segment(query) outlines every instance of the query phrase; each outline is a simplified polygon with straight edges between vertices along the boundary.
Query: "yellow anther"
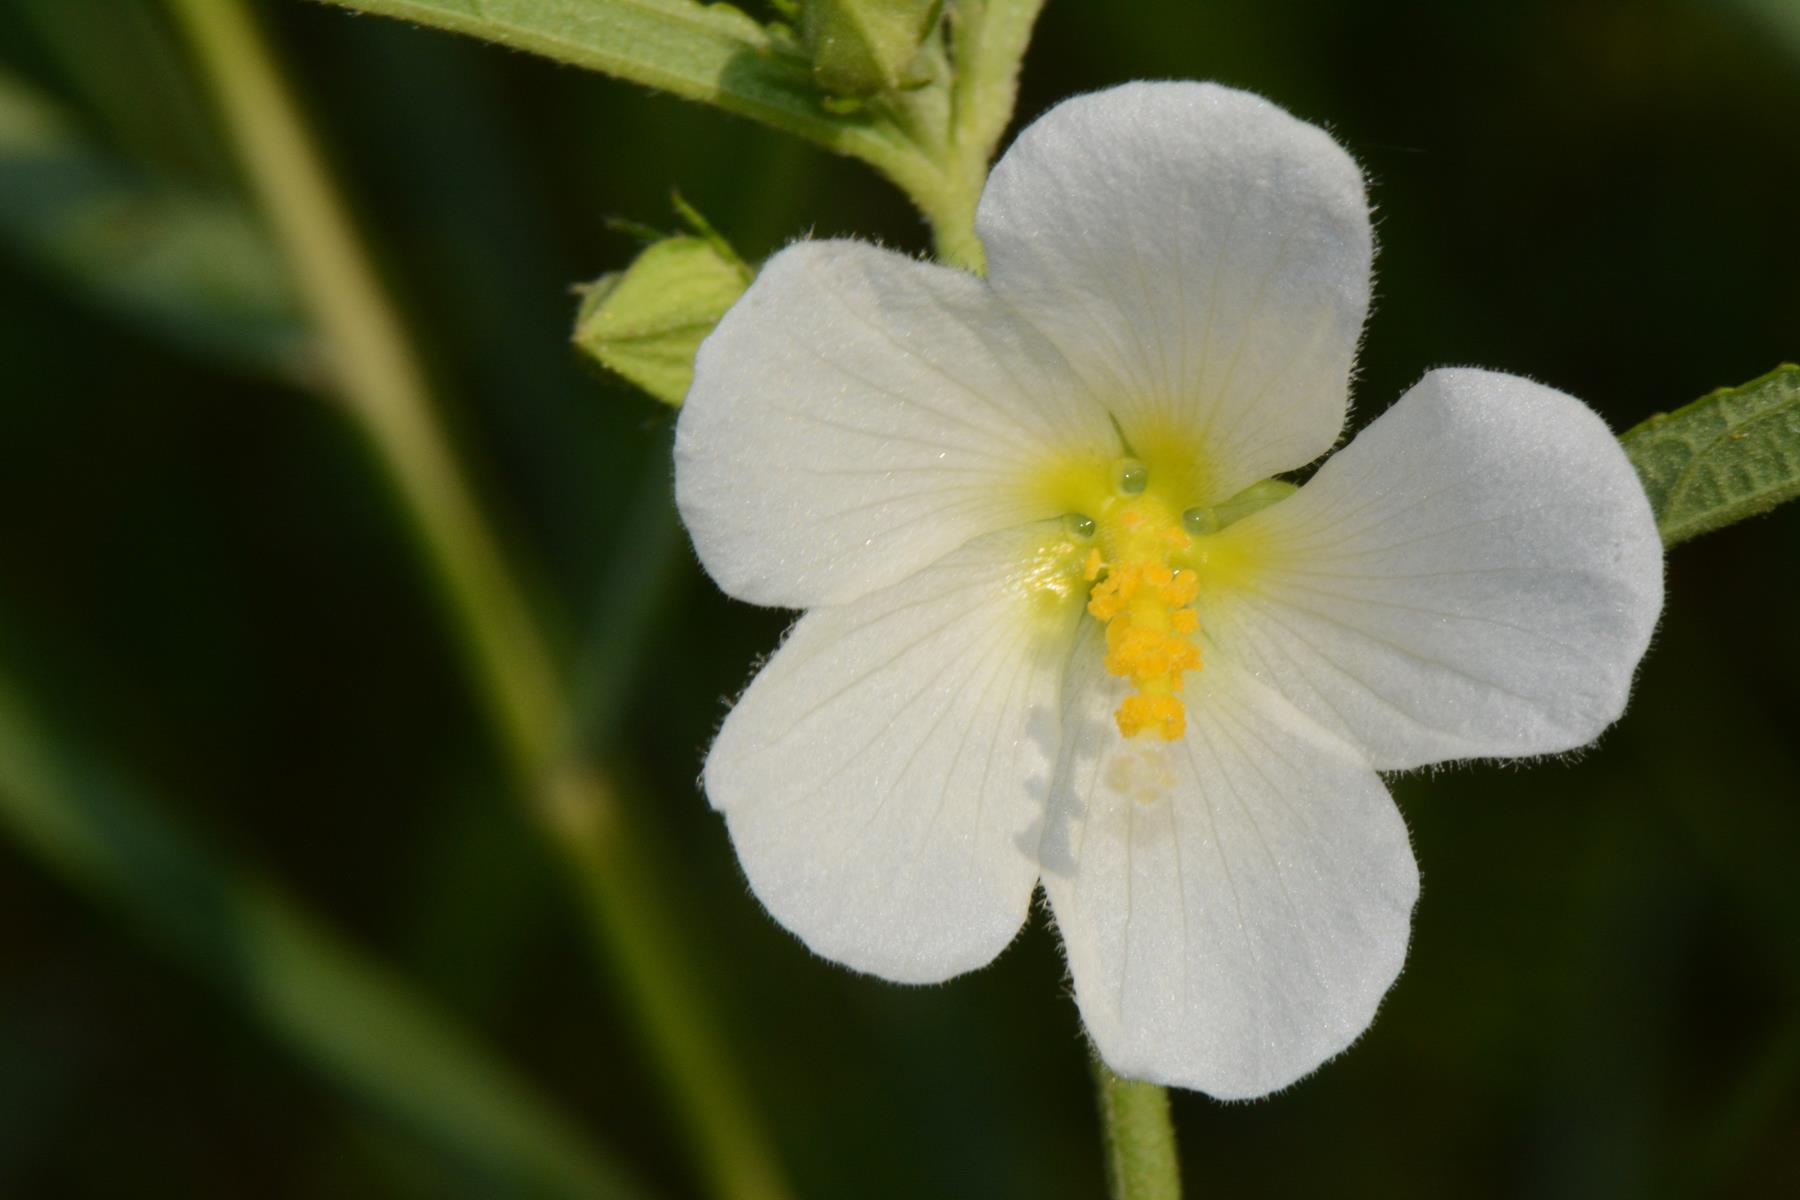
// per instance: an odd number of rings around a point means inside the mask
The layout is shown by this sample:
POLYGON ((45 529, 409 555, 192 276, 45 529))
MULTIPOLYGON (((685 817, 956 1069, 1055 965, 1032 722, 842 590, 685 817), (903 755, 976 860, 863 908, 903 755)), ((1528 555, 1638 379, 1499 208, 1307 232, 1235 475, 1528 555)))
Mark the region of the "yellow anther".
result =
POLYGON ((1112 561, 1102 561, 1098 550, 1089 553, 1087 578, 1094 580, 1103 566, 1107 572, 1091 589, 1087 611, 1107 626, 1105 666, 1109 673, 1129 679, 1135 688, 1114 714, 1121 733, 1128 737, 1146 733, 1173 740, 1185 731, 1185 714, 1180 695, 1182 673, 1202 666, 1199 652, 1191 637, 1199 628, 1198 616, 1190 606, 1198 594, 1198 578, 1192 570, 1172 568, 1167 560, 1172 550, 1187 549, 1192 540, 1174 521, 1153 519, 1135 504, 1102 524, 1101 537, 1112 561))
POLYGON ((1090 549, 1084 565, 1084 577, 1087 581, 1091 582, 1097 579, 1104 565, 1102 557, 1098 549, 1090 549))
POLYGON ((1121 613, 1139 589, 1139 577, 1133 566, 1114 567, 1108 574, 1093 587, 1087 609, 1095 618, 1105 623, 1121 613))
POLYGON ((1173 695, 1137 693, 1126 697, 1116 714, 1118 727, 1124 736, 1130 737, 1142 732, 1153 732, 1166 740, 1177 740, 1185 733, 1185 713, 1182 701, 1173 695))
POLYGON ((1107 632, 1108 653, 1104 663, 1109 672, 1132 679, 1141 686, 1165 679, 1172 679, 1185 670, 1198 668, 1200 664, 1198 651, 1192 643, 1178 633, 1161 631, 1127 614, 1110 623, 1107 632))

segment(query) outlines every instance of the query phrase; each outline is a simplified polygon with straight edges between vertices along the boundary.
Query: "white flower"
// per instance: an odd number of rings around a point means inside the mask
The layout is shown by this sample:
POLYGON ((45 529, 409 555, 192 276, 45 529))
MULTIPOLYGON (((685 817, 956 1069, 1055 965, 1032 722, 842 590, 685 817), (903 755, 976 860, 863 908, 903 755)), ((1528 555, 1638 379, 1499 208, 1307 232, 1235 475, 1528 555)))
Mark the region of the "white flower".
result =
POLYGON ((976 221, 990 261, 985 280, 850 241, 803 242, 776 255, 703 346, 676 435, 677 499, 703 564, 729 595, 808 611, 731 711, 703 775, 758 899, 819 955, 898 982, 940 981, 988 962, 1019 930, 1041 880, 1063 937, 1080 1010, 1100 1054, 1118 1073, 1232 1097, 1259 1096, 1302 1077, 1359 1036, 1402 966, 1418 881, 1405 827, 1378 774, 1451 759, 1553 753, 1588 743, 1619 715, 1662 604, 1661 549, 1643 490, 1602 420, 1575 399, 1520 378, 1474 370, 1432 371, 1296 492, 1258 482, 1313 461, 1341 436, 1352 360, 1370 297, 1371 234, 1361 172, 1332 138, 1257 97, 1211 85, 1135 84, 1065 102, 1025 131, 991 174, 976 221))

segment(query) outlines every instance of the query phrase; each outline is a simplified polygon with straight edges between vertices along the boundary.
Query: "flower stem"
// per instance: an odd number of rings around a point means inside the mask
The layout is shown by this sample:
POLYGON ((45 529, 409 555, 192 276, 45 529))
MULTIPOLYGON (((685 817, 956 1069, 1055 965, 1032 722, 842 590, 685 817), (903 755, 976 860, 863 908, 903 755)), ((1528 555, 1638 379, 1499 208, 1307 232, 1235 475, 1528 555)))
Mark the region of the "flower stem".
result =
POLYGON ((763 1200, 788 1194, 774 1157, 727 1054, 682 964, 677 923, 667 918, 642 846, 628 843, 615 794, 605 776, 569 753, 569 702, 545 639, 456 463, 416 357, 272 56, 242 0, 168 0, 324 342, 344 406, 367 438, 410 522, 487 712, 516 789, 533 821, 559 854, 582 898, 599 956, 619 977, 714 1195, 735 1200, 763 1200))
MULTIPOLYGON (((1013 113, 1021 63, 1043 0, 964 0, 951 12, 951 81, 946 103, 913 121, 901 120, 892 123, 913 153, 900 154, 880 144, 851 151, 881 170, 908 195, 931 227, 937 258, 976 274, 985 273, 985 251, 974 230, 974 215, 992 158, 1013 113)), ((911 101, 898 99, 902 114, 911 101)))
POLYGON ((1179 1200, 1181 1193, 1178 1160, 1166 1089, 1157 1085, 1120 1078, 1095 1055, 1091 1061, 1106 1147, 1109 1193, 1113 1200, 1179 1200))
POLYGON ((931 229, 935 254, 938 260, 978 275, 985 274, 986 264, 985 249, 973 229, 974 212, 979 195, 979 182, 973 190, 944 183, 927 192, 911 194, 931 229))

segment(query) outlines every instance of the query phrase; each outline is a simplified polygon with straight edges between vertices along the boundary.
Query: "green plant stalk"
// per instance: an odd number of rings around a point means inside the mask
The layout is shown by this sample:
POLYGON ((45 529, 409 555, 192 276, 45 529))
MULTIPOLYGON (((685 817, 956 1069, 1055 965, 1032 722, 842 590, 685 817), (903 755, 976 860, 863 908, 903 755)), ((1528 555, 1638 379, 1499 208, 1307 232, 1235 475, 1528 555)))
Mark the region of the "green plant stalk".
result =
POLYGON ((980 275, 985 271, 985 252, 974 230, 975 214, 992 159, 1014 110, 1020 65, 1043 0, 963 0, 951 10, 938 36, 948 41, 937 45, 938 65, 949 84, 893 93, 877 100, 873 106, 916 151, 923 168, 912 160, 866 158, 909 196, 932 229, 937 258, 980 275))
POLYGON ((546 651, 458 472, 448 444, 432 414, 427 384, 397 315, 389 305, 272 60, 241 0, 169 0, 212 92, 219 112, 324 343, 327 364, 341 398, 378 453, 445 592, 508 754, 525 775, 539 772, 555 752, 559 726, 557 687, 546 651))
POLYGON ((548 811, 575 866, 580 897, 589 921, 606 936, 615 973, 635 993, 648 1041, 660 1047, 661 1066, 672 1076, 706 1086, 688 1086, 686 1098, 690 1119, 707 1130, 708 1175, 717 1195, 774 1198, 789 1192, 762 1146, 748 1139, 756 1133, 738 1117, 744 1098, 730 1080, 714 1077, 724 1050, 712 1039, 699 985, 685 963, 670 956, 665 948, 679 938, 679 930, 665 907, 645 902, 655 894, 654 871, 642 839, 628 836, 628 806, 618 802, 619 782, 595 771, 573 767, 556 780, 547 797, 548 811))
POLYGON ((685 995, 673 923, 655 918, 661 904, 613 809, 615 798, 596 771, 566 762, 567 704, 546 643, 462 477, 434 412, 425 377, 272 57, 242 0, 168 0, 319 329, 344 404, 368 438, 421 544, 519 790, 535 823, 552 841, 585 899, 600 957, 619 974, 714 1195, 739 1200, 786 1196, 777 1162, 725 1050, 697 998, 685 995), (607 836, 575 836, 583 826, 607 831, 607 836))
POLYGON ((985 252, 974 232, 974 214, 995 152, 1015 109, 1020 66, 1044 0, 968 0, 958 8, 953 52, 954 78, 951 92, 948 155, 943 184, 934 200, 943 210, 935 211, 915 197, 933 228, 940 257, 981 274, 985 269, 985 252))
POLYGON ((1181 1193, 1178 1160, 1167 1091, 1158 1085, 1123 1079, 1112 1072, 1096 1055, 1091 1060, 1105 1142, 1109 1193, 1113 1200, 1178 1200, 1181 1193))
POLYGON ((1014 111, 1020 67, 1044 0, 964 0, 959 7, 966 25, 956 45, 956 76, 952 95, 957 139, 974 165, 974 190, 978 193, 985 180, 987 163, 991 160, 1014 111))

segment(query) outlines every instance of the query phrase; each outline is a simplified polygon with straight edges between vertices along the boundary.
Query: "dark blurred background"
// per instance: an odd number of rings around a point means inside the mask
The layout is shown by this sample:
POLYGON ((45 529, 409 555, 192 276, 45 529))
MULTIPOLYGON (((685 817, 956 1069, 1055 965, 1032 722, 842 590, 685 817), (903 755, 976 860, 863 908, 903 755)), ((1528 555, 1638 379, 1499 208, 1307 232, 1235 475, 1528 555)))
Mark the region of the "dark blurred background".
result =
MULTIPOLYGON (((808 231, 928 245, 905 200, 869 171, 746 122, 522 54, 292 0, 258 5, 428 359, 458 449, 567 662, 625 661, 629 698, 589 734, 631 777, 630 810, 798 1191, 805 1196, 1096 1196, 1104 1185, 1079 1024, 1041 915, 995 966, 939 989, 903 990, 815 961, 756 905, 694 780, 712 729, 789 617, 723 600, 666 517, 668 409, 584 370, 567 343, 575 283, 625 265, 639 245, 609 217, 669 226, 675 187, 753 259, 808 231), (654 602, 619 605, 621 579, 654 602)), ((254 867, 470 1028, 665 1195, 696 1195, 697 1177, 612 981, 590 965, 578 912, 516 804, 402 519, 370 454, 336 405, 311 391, 277 269, 248 267, 218 330, 171 329, 34 243, 16 220, 0 253, 0 670, 65 755, 115 773, 220 854, 254 867)), ((1408 968, 1360 1044, 1287 1094, 1247 1106, 1176 1096, 1184 1165, 1193 1195, 1769 1195, 1800 1189, 1800 621, 1800 505, 1682 546, 1669 559, 1668 608, 1625 720, 1576 760, 1461 768, 1396 781, 1425 880, 1408 968)), ((1526 374, 1589 400, 1617 429, 1800 356, 1800 12, 1783 1, 1590 0, 1051 3, 1024 68, 1021 122, 1069 94, 1134 78, 1205 77, 1256 90, 1334 131, 1369 170, 1379 222, 1378 295, 1355 399, 1361 424, 1429 366, 1470 363, 1526 374)), ((334 1090, 183 959, 0 827, 0 1193, 9 1196, 421 1196, 490 1194, 452 1158, 334 1090)), ((237 212, 245 190, 160 9, 136 0, 0 0, 0 69, 60 106, 92 149, 138 177, 237 212)))

